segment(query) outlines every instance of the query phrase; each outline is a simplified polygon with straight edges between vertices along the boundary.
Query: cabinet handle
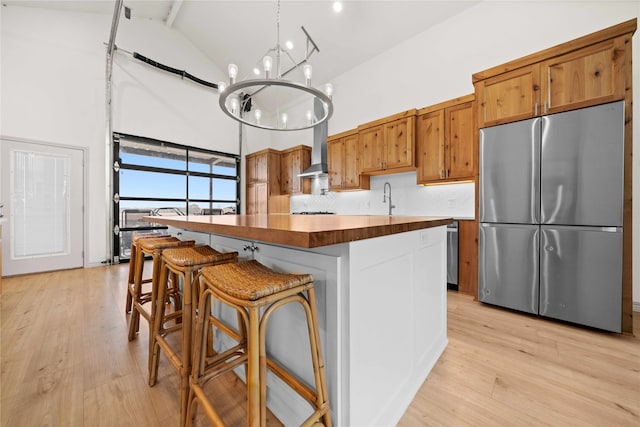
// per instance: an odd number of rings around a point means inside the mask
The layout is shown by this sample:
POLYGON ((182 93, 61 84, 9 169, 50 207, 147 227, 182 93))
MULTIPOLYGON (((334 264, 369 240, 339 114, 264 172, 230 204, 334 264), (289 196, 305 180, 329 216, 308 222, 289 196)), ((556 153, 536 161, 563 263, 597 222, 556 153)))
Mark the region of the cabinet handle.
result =
POLYGON ((544 114, 548 114, 548 104, 546 100, 544 103, 544 114))
POLYGON ((534 115, 537 116, 538 114, 538 103, 535 103, 534 111, 534 115))

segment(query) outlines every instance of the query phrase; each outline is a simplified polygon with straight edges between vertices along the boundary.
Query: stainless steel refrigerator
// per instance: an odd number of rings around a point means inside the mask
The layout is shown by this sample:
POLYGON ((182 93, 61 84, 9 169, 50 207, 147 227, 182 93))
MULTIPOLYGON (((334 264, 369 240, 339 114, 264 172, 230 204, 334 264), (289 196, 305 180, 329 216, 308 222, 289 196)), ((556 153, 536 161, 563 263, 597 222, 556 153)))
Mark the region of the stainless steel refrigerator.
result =
POLYGON ((478 298, 482 302, 620 333, 622 320, 622 235, 624 127, 624 109, 621 101, 487 128, 480 130, 479 229, 479 269, 478 298))

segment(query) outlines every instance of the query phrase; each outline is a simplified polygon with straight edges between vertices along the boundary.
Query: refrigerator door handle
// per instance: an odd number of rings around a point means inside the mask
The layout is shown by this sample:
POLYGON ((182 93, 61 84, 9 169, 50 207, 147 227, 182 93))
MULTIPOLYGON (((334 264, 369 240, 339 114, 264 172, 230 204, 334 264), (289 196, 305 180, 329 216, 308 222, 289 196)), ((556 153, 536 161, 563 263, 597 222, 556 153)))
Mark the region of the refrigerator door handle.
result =
POLYGON ((530 198, 530 205, 531 209, 530 216, 534 224, 541 224, 540 209, 540 144, 542 129, 542 122, 543 118, 538 117, 533 120, 531 126, 531 141, 533 141, 531 148, 531 155, 530 155, 532 164, 531 171, 531 175, 529 181, 531 186, 529 190, 530 198))

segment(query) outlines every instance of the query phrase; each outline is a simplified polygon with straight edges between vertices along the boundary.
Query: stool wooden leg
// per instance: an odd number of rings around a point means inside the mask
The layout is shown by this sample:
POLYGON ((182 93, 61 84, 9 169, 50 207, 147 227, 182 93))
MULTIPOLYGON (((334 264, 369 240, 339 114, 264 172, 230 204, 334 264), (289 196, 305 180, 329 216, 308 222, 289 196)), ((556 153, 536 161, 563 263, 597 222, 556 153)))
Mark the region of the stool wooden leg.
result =
MULTIPOLYGON (((157 342, 157 335, 160 331, 165 314, 165 305, 162 303, 156 304, 156 313, 154 317, 154 321, 150 331, 151 347, 149 369, 149 386, 154 386, 157 380, 157 375, 159 364, 159 360, 160 348, 157 342)), ((163 264, 161 267, 159 278, 159 282, 157 298, 161 301, 163 301, 166 296, 166 283, 168 276, 168 268, 163 264)))
POLYGON ((182 346, 182 367, 180 371, 180 396, 181 404, 180 408, 181 422, 181 427, 186 426, 189 386, 189 376, 191 373, 192 352, 193 330, 194 311, 193 304, 193 292, 197 292, 197 283, 193 283, 193 275, 191 271, 187 271, 184 276, 182 322, 182 331, 183 335, 182 346), (188 340, 183 338, 185 337, 192 337, 188 340))
POLYGON ((248 403, 247 407, 248 415, 248 426, 257 427, 261 425, 261 402, 260 365, 264 355, 260 354, 259 326, 260 322, 260 318, 259 307, 252 306, 248 308, 249 316, 249 320, 247 342, 247 351, 248 355, 247 368, 247 383, 248 403))
POLYGON ((125 313, 129 313, 132 308, 132 287, 134 283, 135 275, 135 268, 136 264, 135 261, 136 245, 132 243, 130 250, 130 255, 129 270, 127 288, 127 295, 126 300, 125 313))
MULTIPOLYGON (((317 408, 320 408, 328 403, 328 394, 323 360, 322 355, 317 317, 317 309, 315 297, 315 289, 312 287, 307 290, 309 311, 307 313, 307 320, 312 359, 314 370, 317 397, 316 402, 317 408)), ((331 422, 330 411, 328 410, 323 416, 323 422, 326 427, 331 427, 331 422)))
POLYGON ((136 251, 134 278, 134 284, 133 288, 134 290, 132 298, 132 306, 129 329, 129 333, 128 338, 131 342, 135 337, 139 329, 139 324, 140 314, 136 306, 137 302, 142 291, 144 259, 144 255, 142 251, 136 251))

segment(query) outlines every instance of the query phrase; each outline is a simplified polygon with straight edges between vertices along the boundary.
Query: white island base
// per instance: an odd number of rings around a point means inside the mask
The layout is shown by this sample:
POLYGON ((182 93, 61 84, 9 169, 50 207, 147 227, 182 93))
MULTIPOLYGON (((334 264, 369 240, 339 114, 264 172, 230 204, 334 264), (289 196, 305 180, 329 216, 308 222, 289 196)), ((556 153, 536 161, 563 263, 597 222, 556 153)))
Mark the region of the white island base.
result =
MULTIPOLYGON (((183 231, 184 238, 200 234, 199 240, 221 251, 238 251, 241 258, 254 258, 265 265, 280 271, 313 273, 318 300, 319 320, 333 424, 339 426, 392 426, 397 424, 446 346, 446 226, 431 228, 310 249, 300 248, 183 231), (252 242, 257 250, 245 250, 252 242)), ((314 384, 304 315, 300 306, 290 305, 277 312, 270 320, 267 342, 267 353, 310 384, 314 384)), ((287 426, 299 425, 311 411, 309 405, 271 373, 268 379, 268 407, 287 426)), ((235 313, 216 306, 217 314, 235 324, 235 313)), ((222 334, 216 334, 216 344, 218 350, 231 345, 222 334)))

